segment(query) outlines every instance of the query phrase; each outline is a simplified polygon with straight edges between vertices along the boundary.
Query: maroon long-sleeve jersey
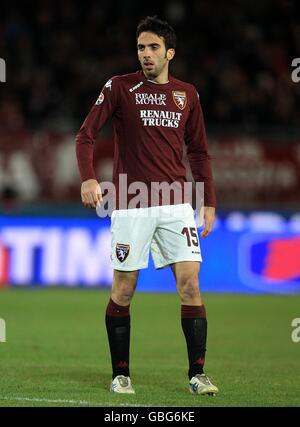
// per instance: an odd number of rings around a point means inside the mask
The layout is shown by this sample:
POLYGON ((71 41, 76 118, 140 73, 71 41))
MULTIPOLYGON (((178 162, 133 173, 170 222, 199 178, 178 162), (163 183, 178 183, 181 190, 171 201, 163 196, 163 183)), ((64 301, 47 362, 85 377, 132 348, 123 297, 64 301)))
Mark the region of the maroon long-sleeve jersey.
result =
POLYGON ((113 118, 114 136, 114 159, 113 182, 118 189, 119 174, 127 174, 128 185, 137 181, 144 182, 149 188, 152 182, 178 182, 183 185, 186 180, 186 171, 183 161, 184 142, 187 147, 187 155, 195 182, 204 182, 204 206, 215 206, 216 202, 209 154, 208 153, 204 121, 198 94, 194 86, 188 83, 176 79, 170 75, 168 83, 160 84, 147 80, 142 71, 130 74, 112 77, 103 87, 99 97, 87 116, 76 137, 76 151, 79 169, 83 181, 89 179, 97 179, 93 167, 93 146, 98 132, 109 118, 113 118))

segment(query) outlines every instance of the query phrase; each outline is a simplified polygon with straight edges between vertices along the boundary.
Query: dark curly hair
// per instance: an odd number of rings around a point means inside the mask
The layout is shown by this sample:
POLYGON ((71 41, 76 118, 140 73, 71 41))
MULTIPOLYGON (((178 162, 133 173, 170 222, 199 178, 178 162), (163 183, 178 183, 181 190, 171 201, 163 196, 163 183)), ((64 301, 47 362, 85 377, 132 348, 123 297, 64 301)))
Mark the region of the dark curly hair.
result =
POLYGON ((157 16, 148 16, 142 20, 138 23, 136 34, 137 39, 142 32, 150 32, 164 38, 166 50, 173 48, 174 50, 176 47, 176 35, 174 30, 168 23, 157 18, 157 16))

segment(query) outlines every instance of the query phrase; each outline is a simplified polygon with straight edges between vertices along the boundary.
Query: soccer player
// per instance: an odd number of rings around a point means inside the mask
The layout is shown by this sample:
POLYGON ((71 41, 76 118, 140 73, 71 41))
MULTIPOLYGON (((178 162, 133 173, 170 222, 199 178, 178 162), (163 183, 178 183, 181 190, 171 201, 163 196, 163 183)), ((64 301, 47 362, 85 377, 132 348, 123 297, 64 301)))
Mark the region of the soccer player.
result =
POLYGON ((97 133, 109 118, 113 119, 115 145, 113 179, 117 195, 116 206, 111 219, 112 243, 112 263, 114 271, 111 295, 106 312, 106 324, 112 364, 112 380, 110 390, 117 393, 135 393, 130 380, 129 359, 130 337, 130 303, 134 294, 140 269, 147 268, 150 248, 156 269, 171 265, 181 303, 181 323, 186 342, 189 365, 188 374, 190 392, 196 394, 214 394, 219 391, 203 371, 205 359, 207 331, 206 310, 200 293, 198 276, 202 260, 193 209, 189 203, 178 204, 172 198, 166 206, 160 197, 155 206, 144 204, 134 209, 120 205, 120 174, 126 175, 128 188, 132 183, 141 182, 150 190, 152 182, 185 184, 186 180, 186 170, 182 161, 184 144, 186 144, 187 155, 195 182, 204 182, 204 228, 200 236, 205 237, 211 232, 214 222, 216 201, 202 112, 197 91, 193 85, 176 79, 169 74, 169 64, 175 55, 176 37, 174 30, 169 24, 155 17, 147 17, 139 23, 136 34, 138 58, 142 69, 134 73, 113 77, 108 80, 76 136, 76 152, 82 181, 81 192, 82 203, 87 207, 96 208, 102 201, 101 189, 93 168, 93 146, 97 133))

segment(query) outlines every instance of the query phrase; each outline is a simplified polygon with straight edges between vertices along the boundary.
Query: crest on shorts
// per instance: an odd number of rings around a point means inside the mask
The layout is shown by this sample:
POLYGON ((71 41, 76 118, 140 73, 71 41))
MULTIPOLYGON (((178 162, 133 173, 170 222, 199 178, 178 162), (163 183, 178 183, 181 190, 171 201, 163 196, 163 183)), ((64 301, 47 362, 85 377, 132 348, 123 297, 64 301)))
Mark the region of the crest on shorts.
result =
POLYGON ((187 99, 186 92, 184 91, 172 91, 172 93, 173 99, 177 107, 182 110, 186 107, 187 99))
POLYGON ((117 258, 120 262, 124 262, 128 256, 130 251, 130 245, 126 244, 123 244, 117 243, 116 248, 116 254, 117 258))

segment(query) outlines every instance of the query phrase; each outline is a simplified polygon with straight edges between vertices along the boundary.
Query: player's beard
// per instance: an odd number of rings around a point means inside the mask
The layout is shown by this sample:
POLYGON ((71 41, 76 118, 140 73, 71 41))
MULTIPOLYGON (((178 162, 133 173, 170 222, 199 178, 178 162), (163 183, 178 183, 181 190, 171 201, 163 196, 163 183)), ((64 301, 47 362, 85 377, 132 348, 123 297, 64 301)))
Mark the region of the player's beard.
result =
POLYGON ((150 71, 144 70, 144 72, 147 78, 150 79, 155 79, 158 75, 159 74, 154 71, 150 71))
POLYGON ((154 64, 154 68, 151 70, 147 70, 147 69, 143 67, 144 74, 145 74, 148 79, 154 79, 158 77, 162 72, 166 64, 158 65, 154 64))
POLYGON ((154 64, 154 66, 152 70, 147 70, 147 68, 145 67, 143 67, 144 74, 145 74, 147 78, 151 78, 151 79, 155 78, 160 74, 157 72, 157 68, 154 64))

